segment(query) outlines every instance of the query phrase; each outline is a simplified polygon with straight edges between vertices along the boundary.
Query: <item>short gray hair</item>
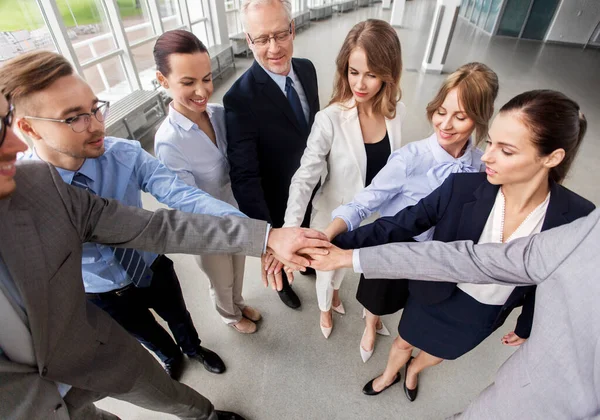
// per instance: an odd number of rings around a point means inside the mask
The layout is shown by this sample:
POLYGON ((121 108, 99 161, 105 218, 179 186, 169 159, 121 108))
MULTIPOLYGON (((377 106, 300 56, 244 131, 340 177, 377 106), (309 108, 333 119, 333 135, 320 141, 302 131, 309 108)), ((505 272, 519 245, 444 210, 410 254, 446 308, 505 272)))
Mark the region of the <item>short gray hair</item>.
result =
POLYGON ((278 3, 282 5, 286 13, 287 17, 290 22, 292 21, 292 6, 290 0, 243 0, 240 8, 242 25, 245 31, 246 29, 246 21, 247 11, 251 6, 278 3))

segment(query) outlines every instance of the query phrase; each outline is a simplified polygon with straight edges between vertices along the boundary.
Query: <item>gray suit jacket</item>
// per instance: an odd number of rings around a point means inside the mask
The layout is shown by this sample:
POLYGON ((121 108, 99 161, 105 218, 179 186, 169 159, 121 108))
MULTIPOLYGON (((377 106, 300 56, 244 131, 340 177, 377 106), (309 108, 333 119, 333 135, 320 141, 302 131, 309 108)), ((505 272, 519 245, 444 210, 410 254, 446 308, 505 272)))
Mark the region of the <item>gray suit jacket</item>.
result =
POLYGON ((474 245, 469 241, 449 243, 429 242, 414 244, 396 243, 360 250, 360 262, 366 278, 416 278, 426 280, 444 280, 453 282, 488 283, 519 285, 538 284, 531 337, 505 363, 499 370, 494 384, 480 395, 463 414, 465 418, 490 419, 581 419, 600 418, 600 267, 597 259, 600 253, 600 210, 596 210, 588 216, 564 226, 511 242, 507 245, 495 244, 474 245))
POLYGON ((153 212, 124 206, 113 200, 107 200, 66 184, 48 163, 31 161, 18 163, 16 176, 17 190, 10 197, 0 200, 0 253, 24 300, 33 339, 37 368, 18 365, 0 357, 0 418, 35 419, 50 417, 61 400, 53 380, 98 393, 124 393, 131 389, 143 366, 136 361, 148 359, 136 355, 147 351, 107 314, 85 299, 81 271, 82 243, 95 242, 116 246, 129 247, 159 253, 189 253, 193 254, 226 253, 258 256, 262 253, 267 227, 265 222, 242 218, 196 215, 163 209, 153 212))

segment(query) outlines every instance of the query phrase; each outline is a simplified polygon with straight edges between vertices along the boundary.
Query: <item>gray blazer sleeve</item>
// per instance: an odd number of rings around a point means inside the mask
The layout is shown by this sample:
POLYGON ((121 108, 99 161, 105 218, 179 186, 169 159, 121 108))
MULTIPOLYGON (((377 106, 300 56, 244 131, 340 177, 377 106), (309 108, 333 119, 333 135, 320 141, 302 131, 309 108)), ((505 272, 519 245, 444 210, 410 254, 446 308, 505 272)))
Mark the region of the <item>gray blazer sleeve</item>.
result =
POLYGON ((82 189, 68 185, 63 181, 55 170, 50 168, 53 181, 70 216, 72 223, 80 234, 82 242, 94 242, 119 247, 133 248, 158 253, 217 254, 239 254, 253 256, 260 256, 264 250, 267 222, 233 216, 219 217, 207 215, 186 213, 174 210, 160 209, 154 212, 132 207, 125 206, 114 200, 109 200, 93 195, 82 189))
POLYGON ((493 283, 507 285, 525 285, 541 283, 577 249, 587 236, 594 233, 598 234, 598 223, 600 216, 600 210, 596 210, 588 216, 581 218, 569 224, 534 235, 512 241, 508 244, 486 244, 474 245, 472 241, 464 241, 445 243, 435 241, 416 243, 396 243, 361 249, 359 253, 360 263, 366 278, 406 278, 430 281, 446 281, 458 283, 493 283))

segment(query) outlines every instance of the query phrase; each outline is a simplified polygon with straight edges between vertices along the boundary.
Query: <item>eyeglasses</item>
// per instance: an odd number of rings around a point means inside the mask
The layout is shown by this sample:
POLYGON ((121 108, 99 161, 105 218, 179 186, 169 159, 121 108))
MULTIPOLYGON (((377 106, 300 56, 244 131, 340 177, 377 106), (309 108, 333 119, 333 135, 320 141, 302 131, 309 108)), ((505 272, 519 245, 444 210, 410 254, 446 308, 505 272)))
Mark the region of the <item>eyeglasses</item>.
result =
POLYGON ((100 122, 104 122, 108 113, 110 102, 106 101, 98 101, 98 106, 89 113, 82 113, 66 119, 55 119, 39 117, 27 116, 23 117, 29 119, 65 123, 76 133, 81 133, 88 129, 91 123, 91 117, 93 116, 100 122))
POLYGON ((0 118, 0 148, 4 142, 8 130, 13 120, 13 114, 14 108, 12 104, 8 106, 10 107, 6 116, 0 118))
POLYGON ((263 47, 270 43, 270 39, 274 39, 276 43, 281 43, 287 41, 290 37, 292 33, 292 24, 291 21, 288 30, 281 31, 276 33, 271 36, 265 35, 260 36, 253 39, 248 32, 247 35, 249 39, 252 44, 259 47, 263 47))

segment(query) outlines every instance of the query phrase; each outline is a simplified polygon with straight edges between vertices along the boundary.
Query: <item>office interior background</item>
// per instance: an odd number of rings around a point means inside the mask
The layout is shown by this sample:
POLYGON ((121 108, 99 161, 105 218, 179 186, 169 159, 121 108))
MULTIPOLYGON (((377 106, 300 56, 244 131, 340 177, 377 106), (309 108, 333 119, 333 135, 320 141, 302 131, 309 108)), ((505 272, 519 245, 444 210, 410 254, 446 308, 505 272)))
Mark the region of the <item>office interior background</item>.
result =
MULTIPOLYGON (((187 370, 182 380, 212 400, 216 407, 226 407, 253 419, 439 419, 459 411, 491 382, 497 369, 515 349, 502 346, 499 338, 513 327, 519 312, 513 314, 502 328, 473 351, 459 359, 430 369, 420 379, 419 400, 409 404, 400 386, 375 398, 362 395, 361 387, 383 369, 392 338, 379 338, 373 358, 366 365, 361 361, 358 347, 363 328, 358 302, 354 298, 358 276, 350 273, 340 292, 348 313, 335 319, 335 329, 329 340, 324 340, 319 329, 313 278, 300 276, 294 284, 303 302, 301 311, 291 311, 279 303, 276 295, 260 285, 258 259, 247 259, 244 294, 248 302, 260 309, 265 318, 257 335, 242 336, 220 322, 208 295, 208 282, 190 256, 174 256, 187 304, 205 345, 218 352, 228 365, 228 372, 221 376, 211 375, 196 365, 187 370)), ((294 56, 310 58, 317 68, 321 108, 327 105, 333 88, 335 58, 347 32, 356 23, 369 18, 385 19, 396 27, 403 47, 402 99, 408 109, 403 130, 404 143, 424 138, 432 132, 424 112, 447 73, 470 61, 483 61, 498 73, 501 85, 496 109, 516 94, 532 89, 548 88, 562 91, 579 103, 589 122, 587 134, 566 186, 595 203, 600 205, 600 20, 600 0, 462 0, 450 33, 442 73, 424 71, 423 66, 442 0, 377 1, 371 0, 291 0, 297 29, 294 56), (403 6, 403 18, 398 22, 395 8, 403 6)), ((68 58, 101 99, 112 101, 111 112, 107 122, 107 134, 140 140, 150 153, 153 149, 153 133, 167 111, 168 93, 157 86, 152 51, 156 39, 166 30, 189 29, 209 47, 215 81, 215 92, 210 102, 220 102, 228 88, 252 63, 252 53, 248 50, 240 20, 240 0, 0 0, 0 72, 2 62, 28 51, 39 49, 56 51, 68 58)), ((126 419, 162 419, 170 416, 149 412, 116 400, 106 399, 97 404, 126 419)), ((151 196, 144 196, 144 206, 152 210, 160 206, 151 196)), ((400 316, 386 316, 384 322, 393 330, 400 316)))

